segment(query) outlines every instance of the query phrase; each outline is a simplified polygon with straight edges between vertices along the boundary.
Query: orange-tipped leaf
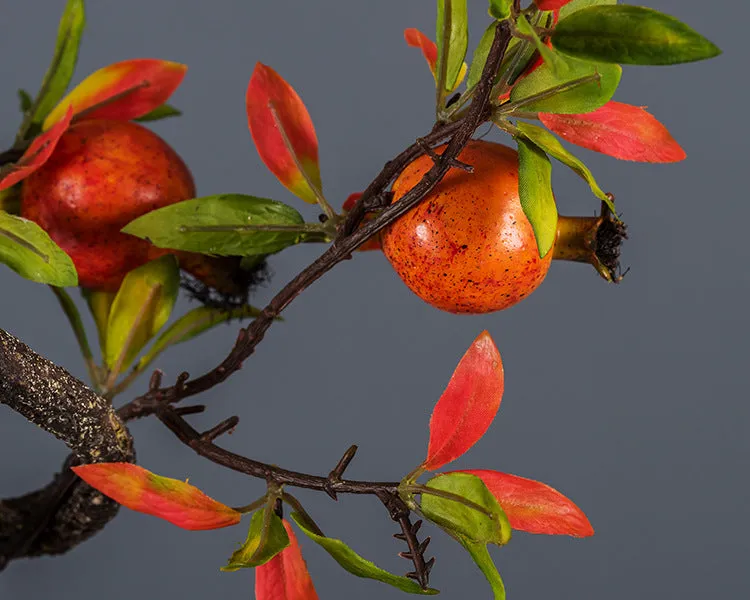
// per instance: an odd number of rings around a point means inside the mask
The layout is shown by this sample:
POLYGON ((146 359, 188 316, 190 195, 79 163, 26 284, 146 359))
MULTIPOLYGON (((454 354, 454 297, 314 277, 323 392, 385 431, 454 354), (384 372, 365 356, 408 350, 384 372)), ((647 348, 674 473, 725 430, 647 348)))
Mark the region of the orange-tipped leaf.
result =
POLYGON ((45 164, 51 155, 61 137, 69 127, 73 114, 72 109, 69 105, 67 109, 63 114, 62 119, 50 129, 35 138, 19 160, 8 168, 0 169, 0 191, 9 188, 25 178, 45 164))
POLYGON ((294 532, 288 522, 283 522, 289 537, 290 545, 266 563, 257 567, 255 575, 255 600, 319 600, 294 532))
POLYGON ((221 528, 237 524, 242 515, 233 509, 211 498, 195 487, 183 481, 159 476, 136 465, 125 463, 100 463, 72 468, 75 473, 87 483, 109 497, 128 508, 164 519, 182 528, 190 530, 205 530, 221 528))
POLYGON ((504 372, 501 357, 489 333, 485 330, 476 339, 461 359, 450 380, 447 387, 438 401, 433 411, 430 423, 430 435, 427 457, 421 467, 431 471, 437 469, 459 457, 472 447, 484 434, 492 422, 499 408, 504 389, 504 372))
POLYGON ((426 34, 415 28, 409 28, 404 31, 404 37, 407 44, 412 47, 420 48, 424 57, 428 64, 433 76, 436 76, 436 68, 438 56, 437 46, 426 34))
POLYGON ((57 107, 53 109, 44 121, 43 128, 48 129, 62 117, 65 107, 73 105, 74 114, 82 118, 129 120, 143 116, 165 103, 182 81, 188 66, 179 63, 156 59, 133 59, 112 64, 97 71, 87 77, 66 96, 57 107))
POLYGON ((654 163, 679 162, 687 156, 684 151, 667 130, 656 118, 641 107, 611 101, 593 112, 582 114, 556 114, 540 113, 539 118, 546 127, 571 143, 624 160, 654 163))
POLYGON ((294 89, 273 69, 261 63, 257 63, 249 83, 246 96, 246 104, 249 128, 258 152, 263 162, 285 187, 306 202, 316 203, 318 194, 322 188, 318 157, 318 143, 313 123, 304 103, 294 89))
POLYGON ((584 512, 568 498, 553 488, 540 482, 509 474, 488 470, 468 470, 463 472, 479 477, 496 498, 509 520, 512 529, 536 534, 567 535, 575 537, 587 537, 594 535, 594 530, 584 512))

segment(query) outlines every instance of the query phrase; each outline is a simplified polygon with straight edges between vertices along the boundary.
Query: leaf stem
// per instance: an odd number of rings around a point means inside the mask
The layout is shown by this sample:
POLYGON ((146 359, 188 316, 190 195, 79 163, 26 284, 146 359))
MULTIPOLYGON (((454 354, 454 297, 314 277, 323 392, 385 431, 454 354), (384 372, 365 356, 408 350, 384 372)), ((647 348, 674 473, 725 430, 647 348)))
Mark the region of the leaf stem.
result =
POLYGON ((85 362, 89 377, 96 392, 101 394, 101 383, 99 375, 99 369, 96 363, 88 341, 82 319, 78 310, 69 294, 62 288, 53 286, 49 286, 52 291, 58 300, 60 305, 70 324, 85 362))
POLYGON ((274 103, 270 102, 268 107, 286 148, 289 152, 296 166, 315 196, 317 203, 329 219, 336 222, 339 218, 335 211, 324 196, 322 192, 312 180, 309 174, 303 166, 291 142, 280 118, 274 103))

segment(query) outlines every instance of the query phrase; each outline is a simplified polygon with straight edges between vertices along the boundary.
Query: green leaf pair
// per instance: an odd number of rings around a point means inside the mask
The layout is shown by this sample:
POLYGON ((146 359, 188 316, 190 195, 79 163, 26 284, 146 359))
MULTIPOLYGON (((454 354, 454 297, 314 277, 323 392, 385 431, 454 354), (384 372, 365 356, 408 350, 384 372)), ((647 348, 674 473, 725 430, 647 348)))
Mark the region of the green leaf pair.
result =
POLYGON ((456 472, 437 476, 428 481, 425 487, 434 491, 458 496, 473 506, 445 497, 422 492, 420 508, 425 517, 439 526, 464 547, 485 576, 492 589, 496 600, 505 600, 505 590, 503 581, 492 560, 487 549, 487 544, 505 545, 511 539, 511 526, 501 506, 480 478, 467 473, 456 472))
POLYGON ((281 518, 276 515, 271 504, 267 504, 264 509, 255 511, 252 516, 247 537, 245 543, 231 555, 227 565, 221 568, 222 571, 231 572, 244 568, 253 568, 264 564, 270 560, 277 554, 289 546, 290 540, 281 518))

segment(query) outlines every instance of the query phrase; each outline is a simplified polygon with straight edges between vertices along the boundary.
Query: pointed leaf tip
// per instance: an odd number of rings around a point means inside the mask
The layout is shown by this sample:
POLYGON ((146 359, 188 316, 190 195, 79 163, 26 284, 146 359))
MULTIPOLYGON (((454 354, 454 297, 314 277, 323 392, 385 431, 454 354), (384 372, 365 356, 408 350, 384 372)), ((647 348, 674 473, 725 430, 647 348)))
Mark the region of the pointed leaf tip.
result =
POLYGON ((404 37, 407 44, 411 47, 420 48, 424 57, 427 62, 434 77, 436 77, 436 68, 438 56, 437 46, 426 34, 415 28, 407 28, 404 32, 404 37))
POLYGON ((52 154, 60 139, 70 125, 73 114, 72 107, 68 106, 59 122, 52 128, 36 137, 22 156, 16 163, 0 169, 0 191, 9 188, 24 179, 44 165, 52 154))
POLYGON ((190 530, 205 530, 221 528, 237 524, 240 520, 241 514, 229 507, 209 497, 197 488, 183 481, 159 476, 136 465, 128 463, 100 463, 73 467, 73 471, 88 484, 127 508, 164 519, 179 527, 190 530))
POLYGON ((686 158, 685 152, 672 136, 664 125, 642 107, 611 101, 593 112, 582 114, 559 114, 539 113, 539 118, 546 127, 572 143, 623 160, 653 163, 663 163, 678 162, 686 158))
POLYGON ((587 537, 594 535, 594 530, 584 512, 568 498, 553 488, 540 482, 509 474, 488 470, 467 470, 462 472, 479 477, 496 498, 508 518, 512 529, 536 534, 565 535, 576 537, 587 537))
POLYGON ((256 568, 255 577, 255 600, 319 600, 296 537, 288 521, 283 521, 289 540, 289 546, 275 556, 271 560, 256 568))
POLYGON ((435 470, 456 459, 472 447, 484 434, 492 422, 499 408, 504 389, 504 372, 501 357, 489 333, 485 330, 476 339, 464 355, 455 370, 445 390, 434 408, 430 423, 430 435, 427 457, 422 467, 427 470, 435 470))
POLYGON ((98 70, 87 77, 66 96, 50 113, 44 121, 43 129, 48 129, 59 120, 68 105, 73 105, 74 115, 87 118, 129 120, 143 116, 164 104, 181 83, 187 70, 186 65, 170 61, 155 59, 134 59, 115 63, 98 70))
POLYGON ((285 187, 304 201, 315 204, 322 188, 318 157, 318 142, 312 120, 302 100, 295 90, 273 69, 261 63, 257 63, 250 80, 246 96, 246 104, 249 128, 258 152, 263 162, 285 187))

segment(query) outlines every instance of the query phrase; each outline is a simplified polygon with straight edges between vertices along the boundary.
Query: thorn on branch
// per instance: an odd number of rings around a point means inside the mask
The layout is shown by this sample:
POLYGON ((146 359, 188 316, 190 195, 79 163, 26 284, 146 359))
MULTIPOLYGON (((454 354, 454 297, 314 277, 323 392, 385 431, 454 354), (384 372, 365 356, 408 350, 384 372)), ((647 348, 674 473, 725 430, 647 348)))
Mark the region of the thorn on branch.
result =
POLYGON ((204 405, 194 405, 192 406, 180 407, 173 409, 176 414, 183 417, 189 415, 203 413, 207 407, 204 405))
POLYGON ((200 435, 200 440, 204 442, 212 442, 220 436, 231 432, 235 429, 239 422, 239 417, 233 416, 226 419, 200 435))
MULTIPOLYGON (((417 144, 423 149, 424 153, 430 157, 434 163, 438 163, 441 157, 434 150, 426 141, 424 138, 417 138, 417 144)), ((472 174, 474 170, 472 166, 455 158, 451 158, 447 161, 448 167, 458 168, 472 174)))
POLYGON ((414 566, 414 570, 404 575, 418 582, 423 589, 427 589, 429 581, 429 574, 435 562, 435 557, 425 561, 425 552, 432 538, 427 537, 420 543, 418 539, 417 534, 422 524, 421 519, 412 524, 408 513, 399 516, 398 522, 401 528, 401 532, 394 534, 395 538, 406 542, 408 546, 408 551, 400 552, 399 556, 411 561, 414 566))
POLYGON ((185 389, 185 383, 189 380, 190 376, 188 372, 184 371, 178 376, 174 386, 177 396, 181 396, 185 389))
POLYGON ((148 388, 150 393, 154 393, 158 391, 161 387, 163 376, 163 371, 156 369, 152 374, 150 378, 148 388))
POLYGON ((357 445, 352 445, 347 450, 334 468, 329 474, 325 486, 325 491, 335 502, 337 499, 337 495, 334 486, 341 482, 341 477, 348 466, 354 457, 358 449, 357 445))

